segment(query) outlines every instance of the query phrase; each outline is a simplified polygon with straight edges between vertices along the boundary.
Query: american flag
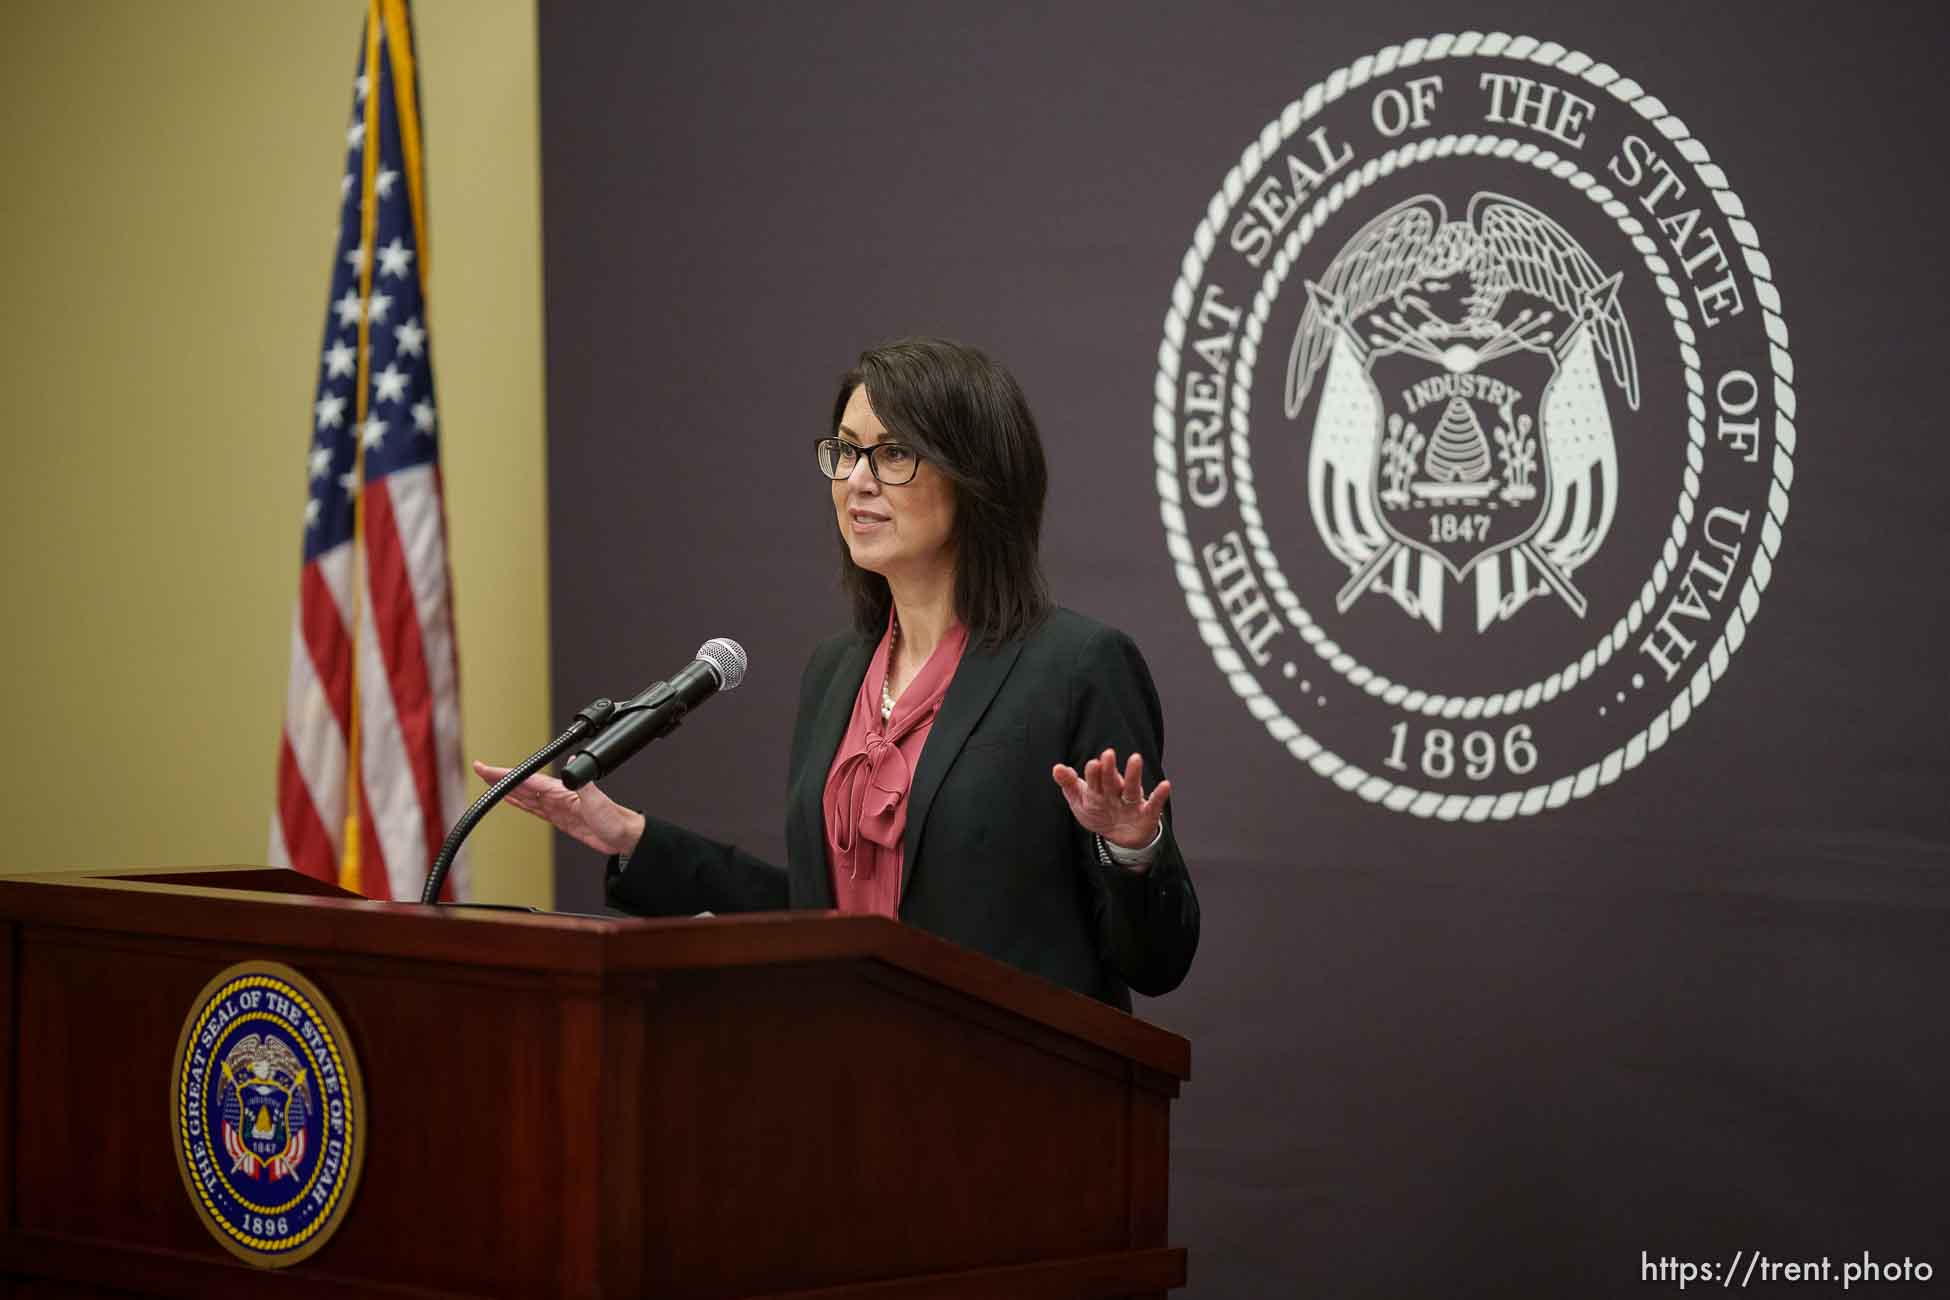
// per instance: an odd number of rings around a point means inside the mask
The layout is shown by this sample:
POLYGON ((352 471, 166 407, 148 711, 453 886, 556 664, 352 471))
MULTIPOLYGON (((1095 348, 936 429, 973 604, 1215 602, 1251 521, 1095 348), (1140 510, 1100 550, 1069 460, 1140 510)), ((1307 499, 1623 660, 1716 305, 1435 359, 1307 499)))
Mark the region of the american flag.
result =
MULTIPOLYGON (((421 140, 410 22, 405 0, 370 0, 350 120, 335 253, 310 442, 301 570, 270 849, 271 860, 378 898, 418 899, 431 861, 464 805, 456 648, 426 306, 427 247, 421 140)), ((448 877, 448 894, 466 896, 465 861, 448 877)))

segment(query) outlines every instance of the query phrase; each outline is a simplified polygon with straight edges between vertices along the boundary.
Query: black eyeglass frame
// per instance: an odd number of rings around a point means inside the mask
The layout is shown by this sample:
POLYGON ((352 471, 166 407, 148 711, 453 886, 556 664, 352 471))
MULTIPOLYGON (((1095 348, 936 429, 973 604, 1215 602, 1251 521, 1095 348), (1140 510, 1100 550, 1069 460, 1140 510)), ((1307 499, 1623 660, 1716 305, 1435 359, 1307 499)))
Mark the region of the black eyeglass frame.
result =
MULTIPOLYGON (((882 486, 902 486, 913 481, 920 465, 926 458, 922 453, 909 444, 892 441, 878 443, 870 446, 852 442, 836 436, 818 438, 815 443, 816 461, 820 466, 822 474, 834 481, 840 481, 851 475, 851 466, 843 473, 835 474, 826 470, 821 453, 828 444, 851 450, 856 456, 865 455, 872 475, 882 486), (893 448, 906 452, 914 458, 908 477, 893 481, 881 474, 877 455, 889 448, 893 448)), ((843 452, 836 452, 834 458, 836 466, 843 452)))

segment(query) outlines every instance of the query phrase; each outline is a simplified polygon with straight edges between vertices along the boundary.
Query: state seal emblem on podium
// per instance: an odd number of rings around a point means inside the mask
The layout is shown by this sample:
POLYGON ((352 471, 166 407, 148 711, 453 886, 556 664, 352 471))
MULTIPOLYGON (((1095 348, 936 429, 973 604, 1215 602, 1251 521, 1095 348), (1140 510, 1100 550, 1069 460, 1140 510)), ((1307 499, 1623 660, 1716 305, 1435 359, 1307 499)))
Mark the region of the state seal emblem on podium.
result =
POLYGON ((247 962, 229 967, 204 986, 185 1019, 175 1056, 173 1111, 176 1157, 190 1201, 204 1225, 226 1250, 254 1265, 275 1268, 297 1263, 319 1250, 341 1223, 356 1189, 363 1164, 366 1114, 362 1077, 345 1028, 323 995, 297 971, 277 963, 247 962))
POLYGON ((1249 716, 1311 773, 1387 811, 1450 822, 1504 821, 1566 807, 1656 756, 1695 715, 1747 639, 1779 554, 1794 472, 1796 392, 1781 297, 1746 204, 1675 106, 1598 57, 1534 36, 1467 32, 1416 38, 1360 58, 1308 87, 1248 141, 1201 212, 1169 298, 1154 384, 1150 451, 1170 564, 1204 643, 1249 716))

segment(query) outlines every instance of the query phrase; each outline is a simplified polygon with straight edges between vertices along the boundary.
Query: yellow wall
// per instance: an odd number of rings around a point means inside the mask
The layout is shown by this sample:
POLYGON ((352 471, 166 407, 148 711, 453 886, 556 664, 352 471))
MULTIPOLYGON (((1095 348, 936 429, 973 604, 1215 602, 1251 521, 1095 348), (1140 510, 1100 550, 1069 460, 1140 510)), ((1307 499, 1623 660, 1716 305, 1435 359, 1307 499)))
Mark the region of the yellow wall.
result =
MULTIPOLYGON (((298 566, 306 451, 363 0, 293 3, 243 0, 11 5, 0 50, 0 402, 4 618, 0 872, 99 864, 256 862, 265 859, 298 566)), ((430 318, 450 515, 467 753, 506 758, 539 746, 549 730, 536 26, 533 0, 421 0, 416 4, 431 211, 430 318)), ((552 882, 545 828, 509 810, 490 818, 470 841, 479 898, 545 904, 552 882)))

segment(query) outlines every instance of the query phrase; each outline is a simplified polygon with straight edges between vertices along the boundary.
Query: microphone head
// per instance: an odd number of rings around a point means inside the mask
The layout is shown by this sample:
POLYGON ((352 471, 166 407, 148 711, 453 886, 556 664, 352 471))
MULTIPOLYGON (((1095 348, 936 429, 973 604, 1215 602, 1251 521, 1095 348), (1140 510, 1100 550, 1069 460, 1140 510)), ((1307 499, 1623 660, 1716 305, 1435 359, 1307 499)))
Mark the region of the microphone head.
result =
POLYGON ((721 691, 730 691, 742 683, 748 664, 746 653, 738 643, 727 638, 714 638, 701 645, 695 658, 708 664, 719 679, 721 691))

